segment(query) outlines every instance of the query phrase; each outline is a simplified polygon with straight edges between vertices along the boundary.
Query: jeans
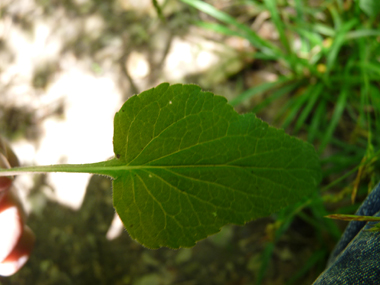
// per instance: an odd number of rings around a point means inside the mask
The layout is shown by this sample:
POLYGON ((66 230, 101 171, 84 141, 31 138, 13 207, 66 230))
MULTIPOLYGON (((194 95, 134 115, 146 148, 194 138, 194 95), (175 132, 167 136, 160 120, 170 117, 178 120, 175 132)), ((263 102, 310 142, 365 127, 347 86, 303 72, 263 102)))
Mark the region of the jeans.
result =
MULTIPOLYGON (((351 221, 345 231, 332 253, 330 257, 326 268, 313 284, 315 285, 336 284, 352 285, 357 284, 380 284, 380 232, 372 232, 366 231, 378 222, 351 221)), ((380 217, 380 183, 376 188, 370 193, 356 213, 356 215, 375 216, 380 217)))

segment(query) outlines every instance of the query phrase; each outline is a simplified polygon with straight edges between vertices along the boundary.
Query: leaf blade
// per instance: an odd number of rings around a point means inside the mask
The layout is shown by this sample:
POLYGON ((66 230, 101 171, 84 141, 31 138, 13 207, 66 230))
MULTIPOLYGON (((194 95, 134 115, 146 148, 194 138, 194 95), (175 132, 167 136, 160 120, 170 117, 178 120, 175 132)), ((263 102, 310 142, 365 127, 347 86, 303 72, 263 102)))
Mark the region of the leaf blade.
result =
POLYGON ((238 115, 228 103, 226 99, 208 92, 202 92, 197 85, 174 85, 162 84, 157 87, 130 98, 115 116, 114 151, 120 162, 126 165, 126 170, 120 170, 120 175, 113 181, 114 203, 115 208, 131 236, 147 247, 154 248, 165 246, 173 248, 193 246, 197 241, 219 231, 222 226, 228 223, 243 224, 252 219, 268 215, 287 205, 298 201, 315 190, 320 180, 320 167, 315 150, 311 145, 289 136, 282 131, 270 127, 252 114, 238 115))

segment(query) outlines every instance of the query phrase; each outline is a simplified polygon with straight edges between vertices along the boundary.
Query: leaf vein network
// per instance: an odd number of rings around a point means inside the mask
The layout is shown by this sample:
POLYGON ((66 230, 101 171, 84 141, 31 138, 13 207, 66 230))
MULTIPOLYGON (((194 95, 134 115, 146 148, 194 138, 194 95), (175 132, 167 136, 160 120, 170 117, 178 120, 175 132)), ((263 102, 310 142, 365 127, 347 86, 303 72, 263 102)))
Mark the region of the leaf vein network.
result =
POLYGON ((218 187, 221 187, 229 190, 233 192, 231 193, 238 192, 247 196, 251 196, 254 198, 258 198, 263 199, 270 200, 269 198, 260 196, 258 195, 254 195, 253 193, 245 192, 241 190, 230 187, 216 182, 207 181, 196 178, 191 177, 183 174, 180 174, 174 171, 172 171, 168 169, 163 169, 174 174, 185 178, 190 180, 194 180, 199 182, 202 183, 214 185, 218 187))
MULTIPOLYGON (((185 116, 174 122, 169 125, 163 129, 160 133, 155 136, 148 142, 146 144, 141 150, 132 160, 127 163, 130 164, 140 156, 141 154, 150 144, 161 136, 164 131, 165 133, 165 131, 181 121, 186 119, 192 116, 197 116, 200 114, 198 113, 196 114, 192 114, 185 116)), ((128 130, 128 134, 129 136, 129 132, 128 130)), ((207 140, 206 142, 208 142, 207 140)))
POLYGON ((154 196, 146 185, 142 178, 136 172, 136 174, 143 185, 147 192, 157 204, 158 204, 162 211, 165 217, 165 223, 164 228, 159 231, 156 236, 157 236, 167 228, 167 218, 168 216, 172 218, 179 227, 181 230, 184 236, 185 236, 184 230, 183 226, 179 223, 175 216, 176 215, 171 215, 166 212, 160 201, 159 202, 155 196, 154 196))

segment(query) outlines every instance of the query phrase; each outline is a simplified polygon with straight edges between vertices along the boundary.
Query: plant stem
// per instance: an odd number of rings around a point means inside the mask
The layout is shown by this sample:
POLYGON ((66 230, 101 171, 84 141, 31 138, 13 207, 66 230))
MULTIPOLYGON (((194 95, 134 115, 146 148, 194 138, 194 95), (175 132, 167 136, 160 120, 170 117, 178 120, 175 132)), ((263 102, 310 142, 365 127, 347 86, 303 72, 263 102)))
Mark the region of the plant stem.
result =
POLYGON ((11 176, 23 174, 41 173, 54 172, 87 173, 103 175, 114 178, 117 178, 112 166, 116 166, 120 164, 116 158, 111 160, 94 163, 84 164, 64 164, 41 166, 34 166, 18 167, 7 169, 0 169, 0 176, 11 176))

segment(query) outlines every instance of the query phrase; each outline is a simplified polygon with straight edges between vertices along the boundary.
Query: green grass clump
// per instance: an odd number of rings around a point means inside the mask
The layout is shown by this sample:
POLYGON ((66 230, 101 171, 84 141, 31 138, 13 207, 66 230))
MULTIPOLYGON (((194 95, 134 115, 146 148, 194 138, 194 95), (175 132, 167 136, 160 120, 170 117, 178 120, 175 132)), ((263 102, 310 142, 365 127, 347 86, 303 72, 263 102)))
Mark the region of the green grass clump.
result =
POLYGON ((277 214, 277 223, 273 240, 269 242, 263 254, 264 261, 257 284, 262 280, 275 244, 296 216, 304 220, 315 228, 321 244, 320 249, 311 256, 309 261, 289 283, 293 283, 312 266, 324 262, 328 253, 322 235, 326 231, 333 240, 339 240, 340 232, 335 223, 322 217, 330 213, 325 209, 328 202, 331 209, 331 202, 346 201, 346 206, 333 207, 332 211, 343 213, 354 211, 360 203, 350 206, 350 199, 353 203, 358 192, 366 194, 367 189, 372 189, 379 180, 380 166, 377 162, 380 154, 380 137, 375 135, 380 133, 380 4, 378 0, 345 1, 339 0, 322 1, 311 7, 309 1, 293 0, 233 1, 233 5, 257 11, 257 15, 265 10, 269 12, 271 22, 279 36, 277 42, 263 39, 250 26, 247 19, 245 24, 229 14, 218 9, 204 1, 192 0, 180 0, 211 17, 209 21, 197 21, 196 25, 227 36, 236 36, 246 39, 255 48, 256 52, 245 55, 249 58, 278 65, 278 79, 274 82, 267 82, 249 89, 229 102, 235 106, 247 101, 259 94, 266 94, 266 98, 250 110, 260 114, 281 98, 287 98, 285 102, 276 112, 275 123, 294 135, 299 135, 315 145, 320 155, 324 173, 324 184, 321 193, 292 208, 277 214))

